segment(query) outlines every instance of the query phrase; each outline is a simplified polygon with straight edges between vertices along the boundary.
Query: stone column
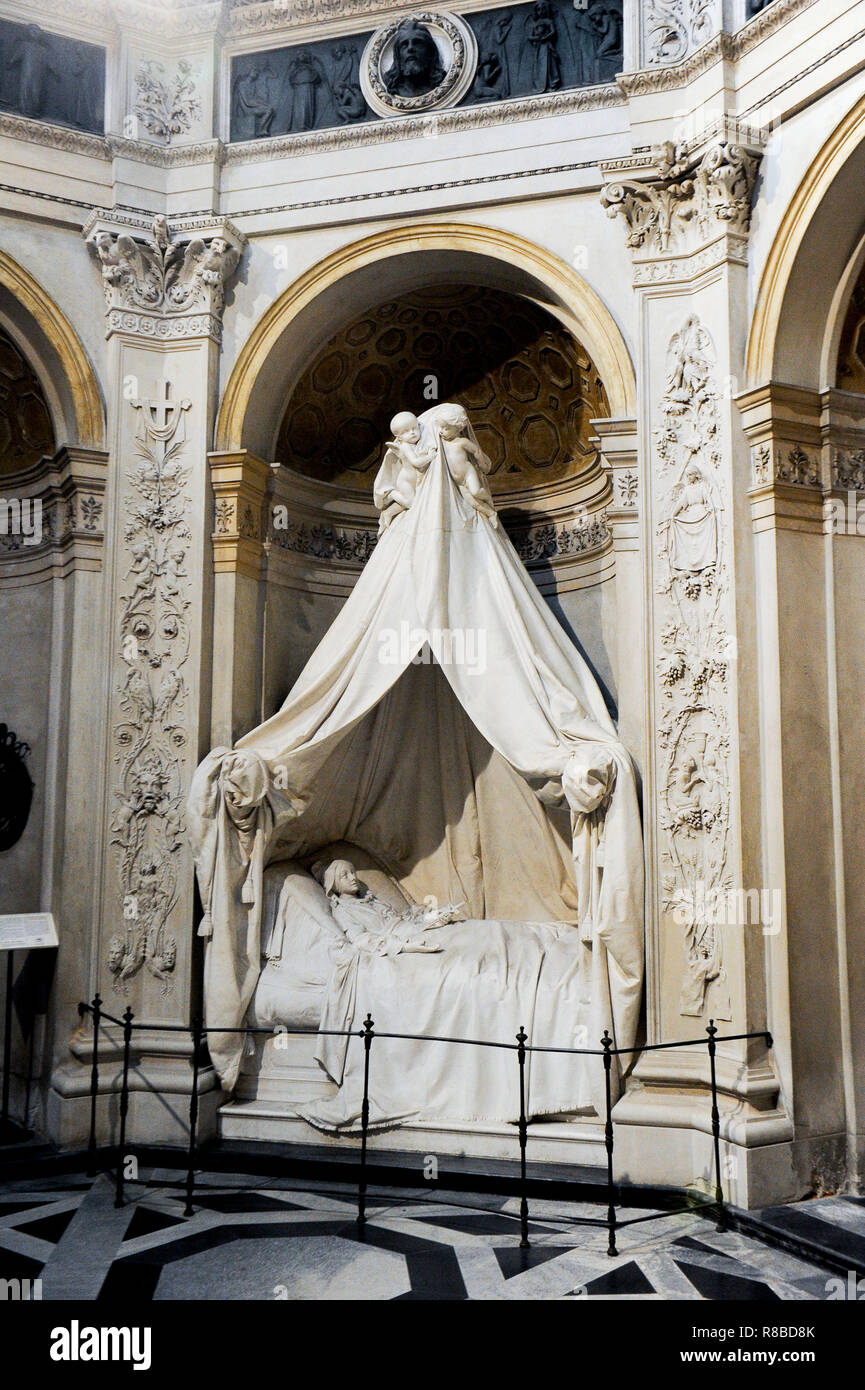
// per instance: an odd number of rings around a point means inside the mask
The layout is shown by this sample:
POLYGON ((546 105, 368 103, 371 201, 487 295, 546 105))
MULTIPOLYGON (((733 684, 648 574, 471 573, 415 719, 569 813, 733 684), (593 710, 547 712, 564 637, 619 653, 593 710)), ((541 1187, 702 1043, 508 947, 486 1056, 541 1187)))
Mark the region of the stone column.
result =
MULTIPOLYGON (((119 1016, 128 1004, 139 1020, 164 1027, 135 1037, 129 1139, 178 1140, 185 1131, 190 1080, 190 1036, 169 1026, 188 1023, 199 1005, 200 969, 194 925, 194 879, 185 826, 185 801, 192 772, 210 743, 210 696, 212 583, 209 547, 213 527, 206 452, 213 428, 217 360, 225 286, 236 267, 244 242, 231 225, 217 219, 189 218, 173 229, 161 215, 152 220, 95 210, 83 230, 104 280, 109 361, 108 389, 110 470, 106 499, 104 646, 105 694, 92 711, 91 746, 93 785, 89 811, 95 848, 95 914, 90 941, 90 996, 98 990, 110 1012, 119 1016)), ((66 1144, 83 1138, 88 1111, 89 1029, 72 1042, 74 1062, 57 1070, 53 1082, 53 1130, 66 1144)), ((116 1089, 116 1059, 109 1028, 101 1074, 102 1090, 116 1089)), ((106 1101, 101 1114, 103 1140, 114 1134, 116 1106, 106 1101)), ((216 1097, 214 1075, 202 1076, 205 1121, 216 1097)))
POLYGON ((265 605, 264 574, 267 527, 264 510, 271 479, 271 466, 243 449, 231 452, 210 453, 210 466, 215 505, 213 537, 214 629, 213 668, 220 678, 214 683, 212 721, 212 747, 228 746, 261 721, 261 695, 265 605))
POLYGON ((749 490, 760 601, 759 685, 765 859, 773 882, 783 883, 787 910, 769 943, 769 985, 785 1096, 796 1126, 795 1166, 802 1187, 835 1187, 861 1163, 861 1093, 865 1051, 855 1038, 864 1003, 855 933, 865 914, 859 842, 863 800, 861 766, 863 646, 865 627, 849 595, 861 591, 865 569, 865 518, 859 516, 859 491, 865 482, 862 428, 857 399, 839 391, 817 392, 772 381, 737 398, 751 450, 752 478, 749 490))
POLYGON ((630 419, 598 419, 591 422, 596 432, 594 441, 610 480, 612 496, 605 510, 606 520, 612 535, 615 560, 616 622, 616 673, 618 696, 618 729, 621 740, 633 755, 641 778, 647 755, 645 703, 642 697, 645 663, 641 631, 634 633, 633 615, 640 612, 643 604, 643 565, 641 551, 639 497, 640 484, 637 461, 637 421, 630 419))
MULTIPOLYGON (((634 258, 634 284, 638 305, 639 472, 646 664, 644 670, 648 756, 644 772, 644 825, 647 867, 647 1042, 699 1040, 713 1017, 724 1035, 767 1027, 763 932, 772 931, 776 904, 761 861, 753 569, 747 501, 748 455, 734 403, 745 346, 747 245, 751 199, 762 146, 760 135, 722 119, 685 146, 667 144, 648 155, 604 165, 603 206, 623 221, 634 258)), ((626 1167, 638 1159, 643 1179, 704 1185, 711 1173, 707 1051, 699 1047, 644 1053, 618 1110, 617 1151, 626 1167), (648 1144, 636 1126, 656 1126, 648 1144)), ((791 1137, 790 1124, 778 1100, 779 1084, 764 1044, 738 1041, 719 1045, 718 1070, 726 1145, 725 1186, 733 1201, 754 1203, 780 1179, 765 1147, 791 1137)))

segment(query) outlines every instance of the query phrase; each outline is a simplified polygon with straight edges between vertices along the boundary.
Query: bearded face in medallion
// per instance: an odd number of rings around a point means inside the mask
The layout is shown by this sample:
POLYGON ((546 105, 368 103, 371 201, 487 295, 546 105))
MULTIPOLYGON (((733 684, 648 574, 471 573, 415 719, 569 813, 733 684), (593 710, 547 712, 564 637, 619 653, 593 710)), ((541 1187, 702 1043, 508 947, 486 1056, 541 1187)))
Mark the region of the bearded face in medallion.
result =
POLYGON ((389 94, 402 97, 414 97, 424 95, 438 86, 444 79, 446 75, 437 46, 430 31, 415 20, 409 19, 400 24, 394 39, 392 64, 382 78, 389 94))

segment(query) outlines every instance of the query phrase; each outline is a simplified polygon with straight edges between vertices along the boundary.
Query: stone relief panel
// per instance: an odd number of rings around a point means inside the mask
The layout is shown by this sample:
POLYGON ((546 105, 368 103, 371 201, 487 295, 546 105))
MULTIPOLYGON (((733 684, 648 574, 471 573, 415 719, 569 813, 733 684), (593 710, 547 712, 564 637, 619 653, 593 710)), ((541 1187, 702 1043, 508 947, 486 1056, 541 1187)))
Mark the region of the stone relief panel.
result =
POLYGON ((773 447, 769 442, 755 446, 752 450, 753 479, 756 484, 765 484, 780 482, 796 486, 818 487, 820 483, 819 460, 796 443, 773 447))
POLYGON ((231 141, 241 141, 431 111, 454 105, 469 105, 558 92, 613 81, 623 62, 622 0, 587 0, 578 7, 570 0, 537 0, 464 15, 430 10, 396 18, 381 29, 233 57, 231 71, 231 141))
POLYGON ((141 128, 130 133, 137 139, 144 131, 153 140, 169 145, 173 139, 188 133, 201 116, 201 99, 199 93, 200 75, 188 60, 182 59, 169 71, 164 63, 155 59, 143 59, 137 65, 134 76, 134 118, 141 128))
POLYGON ((368 494, 380 463, 381 439, 387 437, 391 418, 401 409, 422 410, 438 400, 455 400, 469 409, 480 444, 493 462, 489 482, 494 496, 561 481, 585 471, 597 457, 590 420, 610 415, 603 384, 590 357, 557 320, 539 306, 509 293, 461 285, 425 289, 376 306, 350 323, 323 348, 293 390, 280 430, 276 457, 298 473, 368 494))
POLYGON ((178 898, 178 854, 183 844, 183 805, 187 756, 188 694, 184 671, 189 654, 190 585, 187 562, 191 533, 188 521, 187 469, 184 465, 186 399, 174 400, 168 380, 159 380, 155 396, 130 402, 137 415, 135 437, 136 461, 127 469, 124 538, 128 564, 119 603, 118 635, 123 666, 117 689, 119 717, 113 728, 115 783, 111 838, 117 854, 123 925, 108 943, 108 965, 118 992, 125 993, 131 979, 144 967, 167 991, 176 962, 177 945, 166 924, 178 898))
POLYGON ((24 24, 0 18, 0 110, 97 134, 104 132, 106 50, 100 46, 46 31, 35 24, 24 24))
POLYGON ((720 31, 722 18, 722 0, 648 0, 641 8, 644 26, 644 61, 646 66, 678 63, 720 31))
POLYGON ((51 418, 40 382, 18 347, 0 327, 0 476, 28 468, 46 455, 54 455, 56 445, 51 418))
POLYGON ((731 1013, 724 966, 723 915, 718 909, 732 885, 728 846, 730 819, 729 570, 727 507, 720 471, 718 396, 713 374, 716 358, 711 336, 693 313, 669 342, 667 377, 655 439, 655 596, 657 729, 656 776, 664 912, 684 925, 686 962, 680 997, 682 1015, 702 1016, 710 999, 713 1016, 729 1020, 731 1013))

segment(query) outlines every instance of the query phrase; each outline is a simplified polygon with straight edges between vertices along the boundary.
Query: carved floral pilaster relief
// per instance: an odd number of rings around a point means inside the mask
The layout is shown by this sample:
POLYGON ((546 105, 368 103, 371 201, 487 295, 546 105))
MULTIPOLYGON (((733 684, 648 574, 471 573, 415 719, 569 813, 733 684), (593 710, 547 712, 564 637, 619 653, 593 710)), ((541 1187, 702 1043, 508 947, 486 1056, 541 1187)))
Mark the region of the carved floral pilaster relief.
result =
POLYGON ((169 75, 163 63, 155 59, 144 59, 138 64, 135 74, 135 92, 134 115, 151 137, 167 145, 176 137, 186 133, 201 116, 201 101, 197 91, 198 74, 187 59, 179 60, 173 73, 169 75))
POLYGON ((674 64, 681 61, 721 31, 721 0, 647 0, 642 7, 644 31, 644 61, 647 66, 674 64))
POLYGON ((721 472, 715 349, 710 335, 696 314, 690 314, 670 343, 667 356, 667 377, 654 444, 655 512, 655 587, 657 735, 656 772, 663 908, 684 926, 686 960, 679 1005, 682 1015, 700 1016, 705 1010, 708 986, 712 985, 712 1011, 717 1018, 731 1018, 719 908, 733 884, 729 862, 730 807, 729 574, 727 506, 721 472))
POLYGON ((107 961, 117 989, 124 993, 128 983, 144 966, 166 991, 176 962, 176 941, 167 931, 167 921, 178 899, 178 852, 182 847, 189 694, 184 672, 189 656, 190 583, 187 562, 191 533, 187 517, 190 507, 184 462, 186 399, 173 400, 169 381, 159 380, 156 397, 133 400, 130 407, 137 412, 136 461, 126 472, 128 488, 124 534, 127 567, 119 604, 118 634, 123 664, 117 691, 121 719, 113 726, 114 762, 118 769, 110 841, 116 848, 123 905, 123 928, 110 938, 107 961))

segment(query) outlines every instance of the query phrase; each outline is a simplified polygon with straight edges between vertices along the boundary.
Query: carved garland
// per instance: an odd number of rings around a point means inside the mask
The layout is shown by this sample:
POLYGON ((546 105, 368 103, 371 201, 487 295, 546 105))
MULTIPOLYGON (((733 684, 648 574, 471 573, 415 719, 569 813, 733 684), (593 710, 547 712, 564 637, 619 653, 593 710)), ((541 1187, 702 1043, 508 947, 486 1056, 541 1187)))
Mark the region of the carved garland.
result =
POLYGON ((126 473, 131 490, 126 505, 125 541, 130 560, 120 604, 119 636, 125 671, 117 689, 123 718, 114 729, 115 763, 120 767, 110 841, 118 850, 124 925, 109 941, 108 963, 116 989, 123 993, 143 965, 167 992, 176 961, 176 943, 165 927, 178 898, 177 855, 183 844, 184 761, 186 754, 187 690, 183 672, 189 653, 189 580, 186 566, 191 534, 186 515, 190 505, 186 490, 187 470, 180 464, 185 442, 184 416, 191 402, 171 400, 169 382, 160 380, 156 398, 133 400, 132 407, 139 413, 136 432, 137 464, 126 473))
POLYGON ((670 341, 666 390, 661 403, 661 425, 655 432, 656 480, 656 618, 660 650, 656 672, 659 711, 657 765, 663 909, 684 925, 686 958, 679 1012, 696 1017, 703 1013, 710 985, 714 1017, 729 1019, 731 1012, 723 960, 722 913, 732 886, 728 865, 730 802, 730 742, 728 672, 730 645, 728 625, 729 577, 724 499, 720 478, 718 399, 712 374, 716 359, 711 336, 693 313, 670 341))

